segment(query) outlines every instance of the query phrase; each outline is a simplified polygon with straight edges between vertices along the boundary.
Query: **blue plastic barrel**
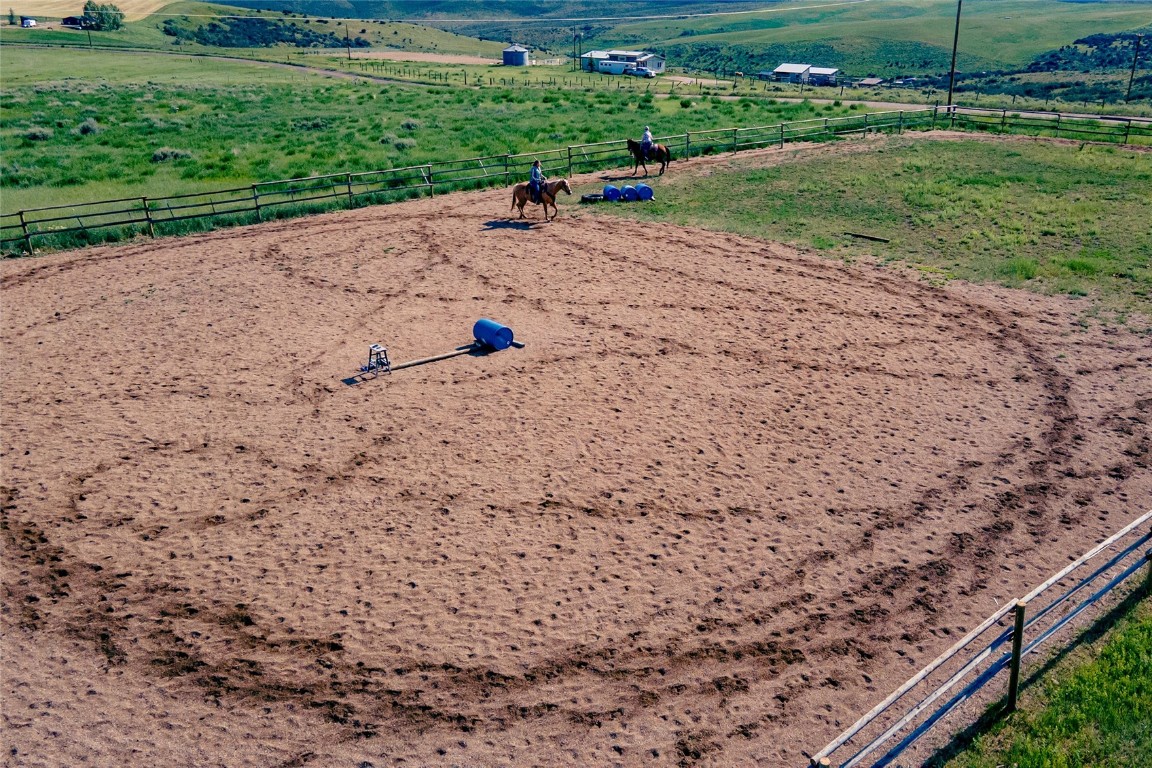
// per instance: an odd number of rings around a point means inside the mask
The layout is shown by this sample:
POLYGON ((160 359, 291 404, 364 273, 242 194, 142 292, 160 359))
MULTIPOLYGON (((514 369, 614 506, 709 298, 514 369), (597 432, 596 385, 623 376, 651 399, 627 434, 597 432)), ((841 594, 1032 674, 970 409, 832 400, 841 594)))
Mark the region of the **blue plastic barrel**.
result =
POLYGON ((473 330, 473 335, 478 342, 497 351, 507 349, 512 343, 514 338, 512 329, 486 318, 482 318, 476 321, 473 330))
POLYGON ((613 185, 608 184, 603 188, 603 195, 605 200, 614 202, 620 199, 621 191, 613 185))
POLYGON ((641 183, 636 185, 635 189, 639 200, 644 201, 652 200, 654 196, 654 190, 646 184, 641 183))
POLYGON ((621 196, 624 201, 636 201, 638 198, 638 194, 636 188, 630 185, 625 185, 621 191, 621 196))

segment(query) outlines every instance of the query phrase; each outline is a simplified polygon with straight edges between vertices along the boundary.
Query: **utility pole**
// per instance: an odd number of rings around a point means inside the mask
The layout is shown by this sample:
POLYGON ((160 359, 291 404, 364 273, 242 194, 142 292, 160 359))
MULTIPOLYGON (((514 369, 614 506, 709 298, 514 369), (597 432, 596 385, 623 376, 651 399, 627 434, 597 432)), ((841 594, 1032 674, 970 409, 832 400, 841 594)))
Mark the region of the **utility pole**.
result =
POLYGON ((350 45, 350 41, 349 30, 347 22, 345 24, 346 38, 347 59, 351 62, 350 45))
POLYGON ((957 52, 960 23, 962 0, 958 0, 951 64, 948 99, 947 102, 950 110, 953 103, 953 95, 955 79, 956 63, 957 52))
POLYGON ((1130 96, 1133 81, 1137 66, 1137 61, 1141 45, 1143 39, 1143 35, 1139 35, 1136 39, 1135 47, 1131 71, 1125 99, 1125 103, 1128 103, 1130 96))

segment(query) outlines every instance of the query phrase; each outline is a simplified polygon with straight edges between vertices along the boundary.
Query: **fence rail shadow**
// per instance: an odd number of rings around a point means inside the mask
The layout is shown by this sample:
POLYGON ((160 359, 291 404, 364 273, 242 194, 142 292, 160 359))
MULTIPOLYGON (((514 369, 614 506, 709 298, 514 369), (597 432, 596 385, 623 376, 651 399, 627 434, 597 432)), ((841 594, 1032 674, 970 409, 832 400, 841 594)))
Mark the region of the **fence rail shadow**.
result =
MULTIPOLYGON (((1019 600, 1004 605, 869 711, 821 750, 810 756, 810 766, 824 766, 885 768, 890 765, 949 714, 1008 671, 1007 692, 998 713, 985 715, 983 720, 1015 710, 1022 662, 1049 642, 1069 624, 1142 569, 1152 569, 1152 549, 1145 549, 1152 540, 1152 512, 1148 512, 1093 548, 1019 600)), ((1065 646, 1075 642, 1074 638, 1061 640, 1065 646)))

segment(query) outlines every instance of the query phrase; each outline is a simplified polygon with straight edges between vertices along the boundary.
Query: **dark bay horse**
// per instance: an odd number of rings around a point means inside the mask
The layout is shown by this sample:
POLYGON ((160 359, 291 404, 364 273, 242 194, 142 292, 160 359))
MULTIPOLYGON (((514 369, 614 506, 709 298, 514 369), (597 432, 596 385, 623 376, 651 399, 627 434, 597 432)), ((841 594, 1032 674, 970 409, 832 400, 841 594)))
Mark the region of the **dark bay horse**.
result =
MULTIPOLYGON (((645 172, 645 176, 649 175, 646 165, 644 154, 641 147, 641 143, 630 138, 627 141, 628 148, 634 160, 634 166, 633 175, 636 175, 638 168, 643 165, 645 172)), ((663 175, 669 163, 672 159, 670 149, 666 146, 661 144, 653 143, 652 148, 653 159, 661 163, 660 168, 659 175, 663 175)))
MULTIPOLYGON (((569 182, 565 179, 545 182, 541 190, 540 198, 544 207, 545 221, 549 221, 548 208, 550 204, 553 211, 552 219, 559 213, 555 203, 558 192, 562 189, 568 196, 572 194, 569 182)), ((530 200, 529 182, 524 182, 514 185, 513 192, 512 210, 519 209, 519 218, 524 218, 524 207, 530 200)))

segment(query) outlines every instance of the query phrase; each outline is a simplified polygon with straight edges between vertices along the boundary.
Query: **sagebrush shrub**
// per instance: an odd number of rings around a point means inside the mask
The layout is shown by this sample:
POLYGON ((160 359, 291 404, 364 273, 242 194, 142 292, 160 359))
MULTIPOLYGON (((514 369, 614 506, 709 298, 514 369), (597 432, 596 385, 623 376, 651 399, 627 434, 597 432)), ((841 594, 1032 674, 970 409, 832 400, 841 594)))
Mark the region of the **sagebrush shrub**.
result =
POLYGON ((74 130, 74 133, 81 135, 94 135, 99 133, 104 129, 94 118, 90 117, 81 122, 74 130))
POLYGON ((191 151, 175 148, 163 147, 154 151, 150 160, 155 163, 177 160, 190 159, 192 155, 191 151))

